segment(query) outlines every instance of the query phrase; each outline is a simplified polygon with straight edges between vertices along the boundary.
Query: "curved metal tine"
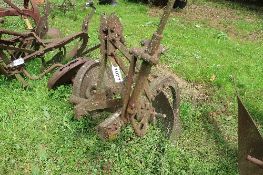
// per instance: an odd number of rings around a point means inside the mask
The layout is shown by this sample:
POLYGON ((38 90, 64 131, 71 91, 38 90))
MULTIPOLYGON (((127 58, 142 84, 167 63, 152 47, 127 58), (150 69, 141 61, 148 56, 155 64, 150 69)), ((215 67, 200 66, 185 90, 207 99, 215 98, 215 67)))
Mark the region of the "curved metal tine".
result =
POLYGON ((263 139, 252 118, 239 97, 237 97, 238 101, 238 163, 240 175, 258 175, 263 174, 263 143, 263 139), (261 161, 261 166, 260 164, 261 161))

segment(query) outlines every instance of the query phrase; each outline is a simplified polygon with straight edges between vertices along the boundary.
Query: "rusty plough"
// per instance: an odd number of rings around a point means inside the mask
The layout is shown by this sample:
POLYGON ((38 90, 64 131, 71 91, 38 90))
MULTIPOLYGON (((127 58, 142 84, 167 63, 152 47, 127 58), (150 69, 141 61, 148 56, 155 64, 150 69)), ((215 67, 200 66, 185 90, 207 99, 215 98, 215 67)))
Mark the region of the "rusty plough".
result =
MULTIPOLYGON (((9 76, 16 76, 24 85, 25 83, 20 74, 22 74, 27 77, 31 79, 36 79, 40 78, 47 73, 56 68, 64 66, 60 63, 65 63, 69 61, 74 58, 80 57, 88 53, 91 49, 87 49, 88 39, 88 25, 89 21, 95 12, 95 7, 89 15, 83 20, 82 31, 63 38, 57 38, 49 40, 45 40, 40 38, 42 36, 43 32, 38 33, 33 31, 21 33, 0 29, 0 73, 9 76), (40 58, 42 63, 42 67, 47 68, 37 77, 32 77, 26 69, 25 64, 29 61, 36 58, 40 58), (72 50, 68 51, 66 46, 74 41, 77 41, 77 43, 72 50), (53 55, 50 60, 46 60, 44 56, 48 53, 53 55)), ((80 59, 73 61, 67 64, 77 64, 75 63, 81 64, 85 62, 80 59)), ((36 26, 46 30, 45 27, 36 26)), ((35 30, 38 31, 38 29, 35 30)))
POLYGON ((239 171, 241 175, 262 175, 263 173, 263 139, 252 118, 247 110, 244 106, 242 102, 238 96, 238 159, 239 171))
POLYGON ((38 7, 38 6, 34 0, 24 0, 23 3, 23 8, 16 3, 13 2, 9 0, 3 0, 6 5, 6 8, 0 8, 0 17, 14 16, 18 16, 23 18, 26 24, 28 29, 35 33, 41 38, 46 38, 44 37, 51 38, 59 38, 61 34, 59 30, 53 28, 49 29, 48 22, 48 17, 50 9, 50 5, 49 1, 46 1, 45 9, 44 11, 44 15, 41 15, 40 11, 38 7), (33 19, 34 23, 34 25, 31 24, 29 18, 33 19))
POLYGON ((24 0, 23 3, 23 7, 20 7, 15 4, 15 3, 10 0, 2 0, 6 6, 4 9, 4 7, 0 7, 0 17, 11 16, 18 16, 29 17, 33 19, 36 25, 37 24, 38 24, 41 17, 40 14, 39 10, 36 3, 34 1, 30 0, 24 0))
MULTIPOLYGON (((58 38, 54 37, 50 40, 43 39, 48 32, 47 16, 48 12, 48 7, 46 10, 45 15, 41 17, 37 7, 33 1, 24 0, 24 9, 20 9, 13 5, 10 0, 3 0, 12 8, 8 9, 0 9, 0 17, 7 16, 25 16, 33 18, 36 24, 34 31, 21 33, 0 29, 0 73, 9 76, 14 76, 25 84, 22 74, 30 79, 37 79, 56 68, 60 67, 54 75, 49 79, 48 84, 49 89, 55 88, 62 84, 73 83, 73 92, 69 101, 74 105, 75 118, 79 119, 88 114, 93 114, 102 110, 112 112, 110 116, 96 126, 99 136, 103 139, 115 139, 120 132, 122 127, 130 123, 135 133, 135 134, 141 137, 145 135, 149 129, 151 124, 157 126, 165 137, 172 139, 177 136, 180 131, 179 110, 179 91, 177 83, 173 76, 161 74, 155 70, 154 66, 158 64, 163 48, 161 44, 165 27, 172 9, 176 0, 169 0, 162 17, 158 28, 150 40, 143 41, 140 48, 128 48, 125 43, 122 24, 117 16, 113 14, 109 15, 102 15, 100 21, 99 37, 100 43, 90 48, 87 47, 89 38, 88 33, 88 26, 89 22, 96 10, 92 2, 88 5, 94 10, 83 20, 82 31, 63 38, 58 38), (26 69, 25 63, 36 58, 41 58, 42 66, 46 69, 37 77, 32 76, 26 69), (101 57, 99 61, 95 61, 84 56, 89 53, 99 48, 101 57), (67 52, 66 46, 74 41, 78 41, 74 48, 67 52), (43 57, 48 53, 54 54, 50 60, 47 60, 43 57), (31 8, 28 7, 31 2, 31 8)), ((259 175, 263 174, 263 139, 246 108, 238 96, 238 161, 239 171, 241 175, 259 175)))
MULTIPOLYGON (((114 113, 96 127, 101 138, 108 139, 116 138, 120 131, 122 126, 127 124, 131 124, 135 132, 139 136, 144 136, 147 132, 151 124, 157 125, 161 130, 164 136, 171 138, 175 136, 179 132, 180 126, 178 114, 179 104, 179 92, 176 80, 172 76, 155 74, 151 72, 153 68, 159 61, 160 55, 163 49, 160 44, 167 21, 175 0, 171 0, 166 7, 157 31, 153 35, 151 40, 142 41, 142 47, 130 49, 126 47, 123 35, 122 25, 117 17, 113 14, 109 16, 103 15, 101 17, 100 33, 99 37, 100 41, 99 47, 102 58, 98 61, 87 60, 84 64, 78 71, 74 80, 73 89, 73 93, 70 100, 75 106, 75 115, 78 119, 89 113, 97 112, 103 110, 110 111, 114 113)), ((66 68, 62 73, 56 77, 63 77, 67 72, 66 68)))

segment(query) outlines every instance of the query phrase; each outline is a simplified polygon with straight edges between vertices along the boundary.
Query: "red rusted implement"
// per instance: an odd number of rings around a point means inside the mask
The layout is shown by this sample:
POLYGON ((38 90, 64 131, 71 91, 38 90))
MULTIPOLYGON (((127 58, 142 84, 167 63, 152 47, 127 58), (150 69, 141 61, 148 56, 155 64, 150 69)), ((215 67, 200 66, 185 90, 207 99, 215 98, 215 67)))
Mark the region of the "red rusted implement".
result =
POLYGON ((86 61, 87 60, 82 58, 78 58, 68 63, 62 67, 49 79, 48 83, 48 87, 49 89, 53 89, 59 86, 64 84, 68 84, 73 83, 73 81, 77 72, 80 68, 86 61))
POLYGON ((40 17, 40 13, 36 3, 32 0, 24 0, 24 3, 23 8, 21 8, 19 7, 10 0, 3 0, 4 2, 5 3, 11 7, 7 8, 0 8, 0 17, 11 16, 20 16, 29 17, 33 19, 36 25, 37 23, 38 25, 41 15, 40 17))
POLYGON ((10 75, 16 74, 21 71, 25 63, 37 57, 41 57, 47 53, 52 51, 57 50, 57 54, 55 54, 53 58, 49 61, 42 59, 42 63, 45 67, 55 62, 60 62, 66 59, 67 52, 65 46, 75 40, 81 40, 82 42, 78 48, 74 48, 74 54, 70 56, 74 57, 72 58, 81 56, 83 51, 85 50, 88 42, 88 35, 84 32, 80 32, 66 37, 61 39, 57 39, 49 43, 46 43, 42 40, 33 32, 27 33, 23 33, 13 32, 5 30, 0 30, 0 35, 12 35, 12 38, 7 40, 5 39, 0 39, 0 58, 6 64, 1 68, 10 75), (9 52, 13 50, 15 52, 9 52), (18 60, 22 60, 19 62, 18 64, 18 60))
POLYGON ((26 23, 29 29, 34 32, 41 38, 50 38, 54 39, 56 38, 60 38, 61 35, 59 30, 54 28, 50 29, 49 28, 48 21, 48 17, 50 8, 50 4, 48 0, 46 0, 44 15, 42 17, 38 9, 37 3, 33 0, 24 0, 23 8, 20 7, 16 4, 9 0, 3 0, 6 4, 6 5, 10 7, 6 8, 0 8, 0 17, 13 16, 20 16, 27 19, 29 17, 33 19, 35 24, 33 28, 28 20, 26 20, 26 23))
MULTIPOLYGON (((94 8, 91 13, 87 15, 83 22, 82 27, 82 31, 63 38, 54 39, 46 41, 40 38, 36 32, 26 32, 22 33, 5 30, 0 30, 0 73, 1 73, 7 76, 17 76, 18 74, 22 74, 31 79, 37 79, 41 77, 55 68, 63 66, 63 65, 59 63, 65 63, 71 60, 89 53, 95 49, 91 48, 87 48, 88 40, 89 39, 88 32, 88 27, 89 21, 95 12, 94 8), (38 77, 33 77, 26 71, 25 66, 26 63, 35 58, 41 58, 42 66, 47 69, 42 72, 38 77), (71 43, 76 40, 77 42, 74 48, 69 51, 67 45, 71 43), (43 57, 48 53, 52 53, 53 55, 51 59, 47 60, 43 57)), ((76 69, 76 67, 73 69, 74 66, 80 67, 81 64, 77 65, 80 62, 71 63, 71 69, 63 69, 65 74, 66 75, 71 75, 64 71, 66 70, 72 73, 72 71, 76 69)), ((55 81, 65 81, 65 79, 61 77, 56 77, 55 81)), ((63 82, 53 82, 53 87, 63 82)), ((69 65, 65 65, 66 67, 69 65)), ((21 76, 19 79, 21 80, 21 76)), ((97 48, 97 46, 94 47, 97 48)))
POLYGON ((178 132, 180 127, 178 114, 179 104, 179 91, 176 81, 172 76, 150 73, 154 65, 158 64, 162 48, 160 44, 161 42, 163 31, 165 27, 175 0, 170 0, 166 8, 157 31, 153 36, 151 40, 144 41, 141 48, 128 49, 125 44, 122 26, 116 15, 109 16, 103 15, 101 17, 100 36, 100 47, 101 57, 100 61, 87 61, 79 70, 74 80, 73 93, 71 97, 71 101, 75 106, 75 115, 78 119, 82 117, 86 114, 102 110, 108 110, 114 113, 104 121, 98 125, 97 129, 100 136, 105 139, 112 139, 116 137, 120 131, 121 127, 126 124, 131 124, 135 132, 139 136, 144 136, 147 132, 151 124, 158 125, 165 137, 173 138, 178 132))
POLYGON ((239 171, 241 175, 262 175, 263 173, 263 139, 261 135, 247 110, 244 106, 239 97, 238 98, 238 151, 238 159, 239 171))

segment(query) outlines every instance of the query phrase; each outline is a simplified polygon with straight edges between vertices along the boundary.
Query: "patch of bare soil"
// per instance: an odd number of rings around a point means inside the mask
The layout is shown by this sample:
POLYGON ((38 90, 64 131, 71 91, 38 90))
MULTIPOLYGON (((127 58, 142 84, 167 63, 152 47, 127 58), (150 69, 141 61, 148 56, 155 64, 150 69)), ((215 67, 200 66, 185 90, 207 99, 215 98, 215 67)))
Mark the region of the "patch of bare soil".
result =
POLYGON ((245 37, 245 39, 247 39, 251 41, 259 40, 263 40, 263 30, 260 30, 252 32, 250 34, 245 37))
POLYGON ((207 101, 209 97, 208 92, 209 92, 209 88, 205 85, 201 84, 198 84, 190 83, 180 77, 171 71, 170 71, 168 67, 164 65, 158 65, 156 69, 157 69, 159 74, 162 75, 168 75, 174 77, 177 83, 180 90, 180 94, 181 98, 193 101, 194 102, 198 102, 196 103, 207 101))
MULTIPOLYGON (((209 26, 215 28, 216 28, 228 34, 230 37, 239 39, 244 40, 249 40, 253 41, 263 39, 263 31, 255 31, 248 33, 238 31, 234 23, 238 20, 243 20, 246 22, 250 23, 255 22, 259 22, 258 16, 257 18, 256 15, 248 14, 244 15, 241 11, 235 9, 227 8, 218 8, 205 5, 189 4, 185 9, 177 11, 174 12, 173 16, 176 16, 182 18, 185 22, 189 22, 198 21, 204 23, 209 26)), ((160 15, 161 11, 160 9, 156 8, 151 8, 150 12, 149 10, 149 15, 154 16, 160 15)))

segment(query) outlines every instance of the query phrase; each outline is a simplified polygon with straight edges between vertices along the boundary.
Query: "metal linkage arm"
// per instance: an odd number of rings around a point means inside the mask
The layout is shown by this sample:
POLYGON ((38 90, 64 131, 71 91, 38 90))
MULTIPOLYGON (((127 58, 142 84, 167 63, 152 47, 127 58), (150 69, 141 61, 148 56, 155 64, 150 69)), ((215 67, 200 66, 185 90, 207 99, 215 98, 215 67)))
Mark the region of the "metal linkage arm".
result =
POLYGON ((163 15, 160 22, 159 26, 157 30, 153 35, 150 41, 146 46, 145 44, 146 49, 144 48, 145 49, 138 48, 140 49, 133 49, 132 52, 137 58, 140 58, 149 63, 154 65, 158 63, 160 54, 161 54, 162 50, 160 47, 160 44, 163 37, 163 32, 167 23, 172 9, 174 4, 175 0, 170 0, 165 8, 163 15))

